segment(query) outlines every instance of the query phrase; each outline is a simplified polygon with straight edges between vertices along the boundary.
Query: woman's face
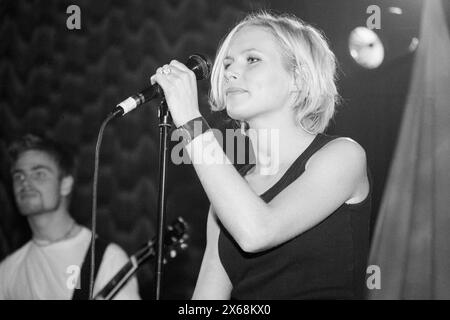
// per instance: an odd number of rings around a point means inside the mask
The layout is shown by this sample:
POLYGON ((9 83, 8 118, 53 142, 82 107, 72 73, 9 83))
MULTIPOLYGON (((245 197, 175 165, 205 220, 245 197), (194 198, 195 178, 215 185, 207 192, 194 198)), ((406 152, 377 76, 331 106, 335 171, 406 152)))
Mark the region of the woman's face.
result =
POLYGON ((275 112, 279 112, 291 102, 294 88, 294 79, 293 74, 286 71, 279 46, 272 33, 263 27, 253 26, 246 26, 239 30, 232 38, 224 61, 225 77, 223 84, 227 113, 232 119, 249 121, 256 118, 265 117, 275 112))

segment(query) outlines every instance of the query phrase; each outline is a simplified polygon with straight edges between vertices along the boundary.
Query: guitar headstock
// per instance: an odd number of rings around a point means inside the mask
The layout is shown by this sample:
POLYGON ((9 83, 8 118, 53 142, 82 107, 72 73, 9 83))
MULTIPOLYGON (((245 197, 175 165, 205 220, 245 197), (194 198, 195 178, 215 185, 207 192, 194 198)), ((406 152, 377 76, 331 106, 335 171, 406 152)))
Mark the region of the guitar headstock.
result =
MULTIPOLYGON (((162 256, 164 264, 168 260, 176 257, 179 250, 185 250, 188 246, 187 241, 189 237, 187 233, 188 229, 188 225, 184 219, 179 216, 174 222, 167 227, 164 233, 163 244, 163 252, 162 256)), ((139 264, 148 259, 155 257, 156 253, 156 238, 154 238, 141 247, 133 256, 139 264)))
MULTIPOLYGON (((140 249, 136 253, 130 257, 130 261, 120 270, 116 274, 108 283, 94 298, 97 300, 108 300, 112 299, 128 280, 145 261, 155 256, 155 239, 148 242, 140 249)), ((187 248, 188 233, 187 235, 188 225, 183 218, 179 217, 172 224, 168 226, 164 234, 164 239, 163 243, 164 247, 162 256, 164 265, 170 259, 177 257, 178 250, 183 250, 187 248)))
POLYGON ((164 237, 164 249, 163 262, 166 263, 170 259, 174 259, 177 255, 179 250, 185 250, 188 246, 187 241, 189 237, 187 232, 188 230, 188 225, 186 221, 182 217, 178 217, 174 222, 167 227, 164 237))

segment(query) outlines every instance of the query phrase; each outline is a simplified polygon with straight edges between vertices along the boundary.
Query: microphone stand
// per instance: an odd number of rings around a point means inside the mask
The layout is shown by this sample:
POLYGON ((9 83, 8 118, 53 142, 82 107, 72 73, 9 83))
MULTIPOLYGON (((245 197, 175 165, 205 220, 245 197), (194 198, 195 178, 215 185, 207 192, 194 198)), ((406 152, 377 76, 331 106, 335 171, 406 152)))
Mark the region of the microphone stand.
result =
POLYGON ((155 269, 156 282, 155 289, 155 299, 160 301, 160 292, 163 269, 163 250, 164 228, 165 222, 166 202, 167 198, 166 193, 166 177, 167 169, 168 147, 169 130, 171 127, 171 122, 169 110, 165 99, 163 96, 158 110, 160 139, 159 178, 158 201, 157 231, 156 240, 156 245, 157 259, 155 269))

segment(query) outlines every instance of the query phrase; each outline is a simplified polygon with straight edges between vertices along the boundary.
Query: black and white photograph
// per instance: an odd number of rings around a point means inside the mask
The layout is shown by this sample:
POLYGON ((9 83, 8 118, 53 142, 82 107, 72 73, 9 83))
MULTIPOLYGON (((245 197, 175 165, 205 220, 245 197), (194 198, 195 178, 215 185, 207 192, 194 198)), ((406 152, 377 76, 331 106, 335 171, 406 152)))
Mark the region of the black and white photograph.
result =
POLYGON ((187 319, 260 316, 268 319, 281 312, 276 300, 450 300, 450 1, 446 0, 106 0, 0 0, 0 300, 170 300, 169 313, 187 319))

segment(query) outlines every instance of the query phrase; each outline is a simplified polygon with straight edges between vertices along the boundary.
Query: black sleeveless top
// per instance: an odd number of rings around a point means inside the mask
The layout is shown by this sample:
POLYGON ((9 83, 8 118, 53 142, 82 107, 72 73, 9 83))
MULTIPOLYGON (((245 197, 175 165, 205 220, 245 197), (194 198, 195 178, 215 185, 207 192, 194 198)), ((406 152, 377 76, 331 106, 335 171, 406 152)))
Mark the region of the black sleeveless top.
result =
MULTIPOLYGON (((364 295, 366 265, 369 249, 369 236, 371 200, 371 187, 368 196, 361 202, 357 204, 343 204, 322 222, 292 239, 274 248, 259 253, 247 253, 241 250, 239 246, 222 225, 219 237, 219 257, 232 283, 233 287, 231 294, 231 299, 362 299, 364 295)), ((338 137, 318 134, 313 141, 299 157, 292 164, 281 178, 269 189, 260 196, 267 204, 271 200, 304 172, 306 161, 325 144, 338 137)), ((242 167, 240 173, 244 176, 250 170, 253 164, 242 167)))

